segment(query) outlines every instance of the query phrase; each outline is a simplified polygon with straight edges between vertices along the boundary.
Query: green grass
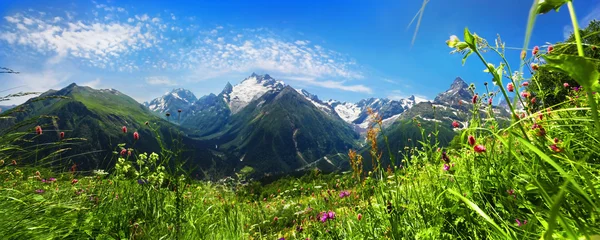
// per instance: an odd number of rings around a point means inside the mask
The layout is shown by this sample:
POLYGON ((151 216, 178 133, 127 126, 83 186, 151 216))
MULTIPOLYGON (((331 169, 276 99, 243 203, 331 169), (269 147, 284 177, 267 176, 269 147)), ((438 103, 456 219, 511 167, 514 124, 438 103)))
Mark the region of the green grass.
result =
MULTIPOLYGON (((377 163, 366 168, 360 178, 349 172, 323 175, 316 169, 300 177, 285 177, 269 183, 245 180, 253 170, 246 168, 234 177, 216 182, 192 180, 183 168, 181 150, 176 146, 169 148, 159 140, 158 154, 149 156, 135 151, 133 155, 119 157, 118 164, 106 174, 86 172, 55 172, 46 168, 11 164, 15 155, 6 153, 38 154, 40 148, 20 148, 19 142, 37 139, 39 135, 17 132, 0 135, 0 236, 6 239, 308 239, 599 239, 600 235, 600 141, 596 127, 597 116, 591 112, 598 101, 599 94, 589 94, 589 90, 569 89, 567 100, 550 106, 542 97, 548 92, 518 87, 517 91, 530 91, 541 98, 533 104, 532 97, 522 97, 527 103, 523 117, 514 117, 506 127, 489 110, 483 118, 478 107, 486 104, 482 96, 475 104, 468 127, 457 132, 449 147, 443 147, 450 133, 438 131, 438 123, 419 123, 423 119, 414 118, 412 132, 384 143, 379 135, 369 135, 370 148, 362 161, 377 163), (396 158, 397 166, 385 168, 386 159, 378 159, 380 152, 402 151, 396 158), (418 139, 401 149, 386 149, 407 137, 418 139)), ((509 98, 502 82, 504 66, 489 66, 481 53, 490 49, 504 59, 503 49, 488 45, 482 38, 465 30, 464 42, 454 44, 456 52, 475 53, 491 73, 503 98, 509 98)), ((510 78, 516 87, 524 81, 530 81, 533 86, 548 77, 536 72, 530 79, 510 78)), ((90 106, 97 111, 110 108, 111 98, 105 104, 90 106)), ((530 27, 535 19, 537 1, 534 1, 530 27)), ((159 136, 158 129, 150 129, 155 137, 159 136)), ((521 113, 512 105, 511 113, 521 113)), ((408 122, 403 122, 400 129, 406 129, 408 122)), ((383 131, 387 134, 398 135, 393 131, 383 131)), ((573 64, 566 61, 560 67, 573 64)), ((44 147, 45 142, 33 146, 44 147)))

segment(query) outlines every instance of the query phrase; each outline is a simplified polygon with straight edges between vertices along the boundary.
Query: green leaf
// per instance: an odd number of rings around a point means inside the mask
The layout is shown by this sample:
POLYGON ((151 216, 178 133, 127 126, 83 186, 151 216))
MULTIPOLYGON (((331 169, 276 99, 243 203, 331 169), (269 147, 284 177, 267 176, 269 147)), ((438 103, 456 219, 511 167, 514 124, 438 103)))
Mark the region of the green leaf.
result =
POLYGON ((494 227, 497 232, 502 234, 503 235, 508 238, 508 234, 498 225, 495 223, 493 219, 482 210, 477 205, 454 190, 452 189, 448 189, 448 191, 460 199, 465 203, 473 210, 482 217, 484 218, 484 220, 494 227))
POLYGON ((557 12, 562 5, 568 2, 568 0, 540 0, 538 1, 537 12, 539 14, 543 14, 547 13, 552 10, 554 10, 557 12))
POLYGON ((598 82, 600 75, 598 71, 598 63, 596 59, 588 58, 574 55, 558 54, 553 54, 549 55, 544 55, 543 58, 548 63, 540 67, 555 70, 567 74, 585 88, 590 89, 597 90, 600 86, 598 82))
POLYGON ((475 37, 471 34, 467 27, 465 27, 464 34, 465 41, 469 46, 470 48, 475 49, 476 49, 475 41, 475 37))

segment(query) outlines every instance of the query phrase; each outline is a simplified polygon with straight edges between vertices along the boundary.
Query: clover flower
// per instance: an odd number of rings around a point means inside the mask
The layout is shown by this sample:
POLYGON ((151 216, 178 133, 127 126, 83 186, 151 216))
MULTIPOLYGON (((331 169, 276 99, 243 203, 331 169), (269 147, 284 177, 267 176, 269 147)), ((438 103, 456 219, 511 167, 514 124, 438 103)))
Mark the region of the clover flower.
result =
POLYGON ((37 135, 41 135, 43 132, 42 127, 41 129, 41 125, 40 127, 39 125, 35 127, 35 131, 37 135))
POLYGON ((485 146, 481 145, 477 145, 475 146, 474 147, 474 151, 478 153, 482 153, 487 151, 486 150, 485 146))

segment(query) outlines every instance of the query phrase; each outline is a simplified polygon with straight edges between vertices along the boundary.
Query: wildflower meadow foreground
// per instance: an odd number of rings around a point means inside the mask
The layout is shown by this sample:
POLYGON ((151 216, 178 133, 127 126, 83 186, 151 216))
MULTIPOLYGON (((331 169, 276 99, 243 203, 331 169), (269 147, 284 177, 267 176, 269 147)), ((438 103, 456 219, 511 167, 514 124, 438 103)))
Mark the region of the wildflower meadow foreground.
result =
MULTIPOLYGON (((457 103, 468 107, 468 121, 429 121, 414 116, 410 128, 418 130, 418 136, 401 149, 392 149, 381 115, 370 109, 364 149, 351 149, 343 154, 349 161, 347 170, 326 173, 316 168, 306 168, 302 175, 262 179, 255 176, 251 167, 239 168, 234 175, 217 179, 199 179, 186 161, 181 131, 167 131, 153 119, 136 119, 114 129, 121 141, 104 147, 114 149, 107 158, 111 168, 88 170, 77 164, 64 165, 65 152, 88 140, 70 136, 72 128, 54 132, 46 130, 65 118, 45 115, 4 128, 0 140, 0 239, 600 239, 600 121, 597 108, 600 88, 598 22, 594 21, 585 29, 579 29, 571 0, 537 1, 533 4, 519 66, 510 66, 505 54, 505 44, 499 37, 490 42, 468 28, 450 37, 446 44, 454 55, 462 54, 462 64, 480 65, 491 79, 483 86, 470 85, 471 101, 457 103), (529 40, 536 17, 562 6, 573 18, 574 36, 566 42, 529 46, 529 40), (457 134, 448 145, 439 141, 440 123, 457 134), (508 104, 508 117, 502 117, 491 102, 500 99, 508 104), (153 151, 142 151, 136 148, 148 140, 156 144, 153 151), (500 59, 496 64, 485 60, 500 59)), ((178 111, 165 117, 176 123, 185 111, 178 111)), ((441 107, 433 105, 433 120, 440 119, 441 107)), ((2 115, 1 121, 9 119, 11 115, 2 115)))

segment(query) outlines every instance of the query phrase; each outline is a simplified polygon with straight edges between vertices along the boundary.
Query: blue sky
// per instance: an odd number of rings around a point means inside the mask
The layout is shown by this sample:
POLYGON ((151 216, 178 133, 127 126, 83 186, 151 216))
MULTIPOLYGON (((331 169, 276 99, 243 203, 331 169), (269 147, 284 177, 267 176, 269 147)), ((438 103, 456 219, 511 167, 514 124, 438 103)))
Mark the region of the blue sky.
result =
MULTIPOLYGON (((59 89, 73 82, 97 88, 114 88, 142 101, 150 100, 173 88, 188 88, 198 96, 220 92, 227 82, 238 83, 253 72, 266 73, 295 87, 306 89, 325 100, 334 99, 353 102, 366 97, 400 98, 415 95, 433 99, 437 93, 446 90, 457 75, 480 86, 491 78, 483 70, 483 65, 474 58, 461 67, 461 55, 451 55, 444 41, 454 34, 461 36, 465 26, 492 42, 498 33, 509 47, 522 47, 528 12, 532 1, 519 0, 495 1, 469 0, 431 0, 427 6, 415 44, 411 45, 414 27, 406 28, 423 3, 419 0, 401 1, 159 1, 44 1, 22 0, 6 2, 0 6, 0 65, 20 71, 19 75, 0 74, 0 90, 13 89, 7 92, 59 89)), ((563 40, 571 28, 567 8, 538 17, 531 44, 539 45, 563 40)), ((600 1, 575 0, 574 4, 582 25, 600 16, 600 1)), ((520 50, 508 50, 509 59, 517 65, 520 50)), ((20 103, 26 99, 15 99, 9 103, 20 103)))

